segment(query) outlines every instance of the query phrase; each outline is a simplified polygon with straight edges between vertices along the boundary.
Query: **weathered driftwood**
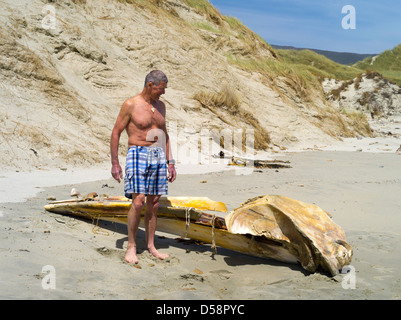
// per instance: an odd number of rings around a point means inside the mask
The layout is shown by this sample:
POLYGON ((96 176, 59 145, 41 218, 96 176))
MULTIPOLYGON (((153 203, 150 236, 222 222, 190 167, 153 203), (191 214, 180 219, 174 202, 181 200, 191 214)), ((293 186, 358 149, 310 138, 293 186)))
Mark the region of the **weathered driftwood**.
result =
POLYGON ((248 167, 251 166, 258 168, 267 168, 274 169, 291 168, 289 161, 277 160, 257 160, 238 157, 231 157, 231 161, 230 165, 235 165, 248 167))

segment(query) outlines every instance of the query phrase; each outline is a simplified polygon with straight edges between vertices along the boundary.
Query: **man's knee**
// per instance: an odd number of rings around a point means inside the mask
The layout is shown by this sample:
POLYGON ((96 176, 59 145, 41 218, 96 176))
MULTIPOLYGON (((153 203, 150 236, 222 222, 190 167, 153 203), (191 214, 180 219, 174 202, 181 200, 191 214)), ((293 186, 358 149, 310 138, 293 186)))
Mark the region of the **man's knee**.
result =
POLYGON ((143 209, 145 202, 145 195, 141 194, 136 194, 138 195, 133 195, 132 204, 136 211, 141 211, 143 209))
POLYGON ((148 206, 154 210, 157 210, 159 207, 159 202, 160 196, 148 196, 147 201, 147 206, 148 206))

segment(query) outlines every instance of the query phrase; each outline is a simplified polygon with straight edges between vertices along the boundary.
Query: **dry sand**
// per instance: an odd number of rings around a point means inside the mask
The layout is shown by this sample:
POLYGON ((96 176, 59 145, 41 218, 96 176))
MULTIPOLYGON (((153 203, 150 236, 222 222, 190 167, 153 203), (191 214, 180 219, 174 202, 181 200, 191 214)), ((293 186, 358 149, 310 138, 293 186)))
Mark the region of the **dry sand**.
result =
MULTIPOLYGON (((176 241, 174 235, 157 233, 157 245, 161 252, 170 253, 168 261, 157 261, 144 250, 144 232, 141 228, 138 235, 140 268, 124 263, 127 234, 125 225, 99 222, 98 227, 93 222, 49 213, 42 209, 50 195, 59 200, 69 198, 70 188, 75 187, 83 193, 95 192, 116 195, 122 194, 122 186, 108 177, 108 164, 101 170, 76 171, 69 169, 57 172, 52 171, 7 173, 0 176, 3 196, 0 206, 1 240, 0 299, 185 299, 215 299, 219 300, 246 299, 401 299, 401 288, 399 267, 401 263, 401 202, 399 196, 401 192, 401 157, 392 150, 372 152, 314 151, 281 154, 276 157, 291 161, 292 168, 279 170, 265 169, 239 176, 233 169, 202 173, 190 174, 178 165, 178 180, 169 186, 169 194, 175 196, 206 196, 226 203, 230 211, 249 198, 266 194, 277 194, 316 204, 333 215, 333 220, 344 229, 349 243, 353 246, 354 254, 351 266, 356 286, 350 289, 351 278, 341 274, 333 278, 321 273, 309 274, 298 266, 248 256, 220 248, 215 256, 209 246, 176 241), (42 283, 54 274, 55 289, 44 289, 42 283), (30 186, 37 195, 33 196, 25 189, 7 188, 13 185, 30 186), (59 181, 50 181, 53 175, 59 176, 59 181), (49 266, 54 267, 55 274, 48 271, 49 266), (24 193, 31 197, 24 202, 24 193), (78 183, 87 180, 97 181, 78 183)), ((376 148, 384 147, 385 140, 377 140, 376 148)))

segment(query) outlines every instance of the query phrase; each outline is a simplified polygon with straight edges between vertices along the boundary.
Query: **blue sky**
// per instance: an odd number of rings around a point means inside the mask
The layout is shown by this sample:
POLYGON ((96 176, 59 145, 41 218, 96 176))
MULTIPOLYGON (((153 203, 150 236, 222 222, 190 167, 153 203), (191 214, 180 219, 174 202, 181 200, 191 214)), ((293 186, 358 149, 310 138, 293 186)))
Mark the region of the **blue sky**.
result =
POLYGON ((224 15, 237 17, 244 24, 264 38, 268 43, 273 44, 344 52, 365 53, 380 53, 401 44, 401 0, 396 0, 208 0, 224 15), (347 5, 355 7, 355 29, 343 29, 342 22, 349 12, 342 14, 342 8, 347 5))

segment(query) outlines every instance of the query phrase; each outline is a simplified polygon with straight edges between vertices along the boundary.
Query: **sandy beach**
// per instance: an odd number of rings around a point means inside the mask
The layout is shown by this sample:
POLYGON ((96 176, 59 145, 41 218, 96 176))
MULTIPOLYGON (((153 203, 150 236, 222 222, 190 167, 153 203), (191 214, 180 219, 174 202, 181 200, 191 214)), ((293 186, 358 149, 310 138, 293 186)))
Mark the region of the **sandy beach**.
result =
MULTIPOLYGON (((168 261, 156 260, 145 251, 144 232, 141 228, 138 234, 139 252, 139 266, 135 267, 123 262, 127 239, 126 225, 83 220, 46 212, 43 207, 51 196, 59 200, 70 198, 71 187, 76 187, 82 194, 93 192, 100 194, 121 195, 124 186, 109 178, 108 164, 103 168, 83 171, 71 169, 45 170, 28 173, 20 172, 5 173, 0 176, 2 189, 0 206, 1 240, 0 299, 86 299, 185 300, 211 299, 216 300, 317 299, 401 299, 401 288, 399 266, 401 262, 401 202, 399 198, 401 191, 401 156, 393 150, 361 150, 352 151, 308 151, 277 154, 277 158, 290 161, 292 168, 254 170, 251 174, 241 175, 231 169, 203 173, 199 166, 196 174, 188 174, 188 168, 177 167, 179 175, 175 183, 169 185, 169 194, 173 196, 206 196, 226 203, 229 212, 248 199, 259 195, 276 194, 315 204, 333 215, 333 220, 345 230, 348 242, 353 246, 354 254, 350 267, 351 273, 331 277, 322 273, 309 274, 299 266, 249 256, 218 247, 216 256, 209 245, 177 241, 174 235, 157 232, 156 243, 161 252, 170 253, 168 261), (45 284, 50 274, 54 277, 54 287, 45 284)), ((388 139, 383 142, 378 138, 374 147, 381 148, 388 139)))

